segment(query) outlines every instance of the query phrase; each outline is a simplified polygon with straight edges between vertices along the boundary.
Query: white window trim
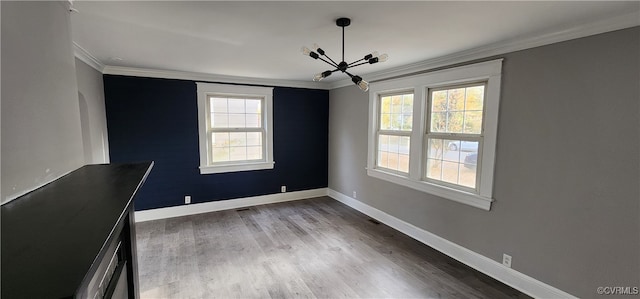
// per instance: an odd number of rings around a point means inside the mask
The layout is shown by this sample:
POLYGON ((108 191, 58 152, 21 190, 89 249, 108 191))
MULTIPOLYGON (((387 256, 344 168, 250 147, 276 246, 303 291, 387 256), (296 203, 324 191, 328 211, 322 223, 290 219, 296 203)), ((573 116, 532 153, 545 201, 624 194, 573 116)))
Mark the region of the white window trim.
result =
POLYGON ((424 74, 379 82, 370 83, 367 171, 369 176, 384 180, 465 204, 486 210, 490 210, 493 199, 493 184, 498 122, 498 114, 500 94, 502 59, 489 61, 431 72, 424 74), (481 159, 483 166, 480 170, 480 183, 477 194, 428 182, 423 180, 423 173, 426 151, 422 150, 426 141, 427 97, 428 90, 432 88, 478 81, 487 81, 484 118, 484 140, 482 144, 481 159), (404 176, 377 168, 375 160, 376 140, 376 132, 378 125, 378 112, 377 100, 379 96, 390 92, 408 90, 414 90, 413 129, 411 136, 409 175, 404 176))
POLYGON ((221 84, 197 82, 198 106, 199 148, 200 160, 200 165, 199 169, 201 174, 209 174, 268 169, 273 169, 275 163, 273 159, 273 88, 269 87, 263 87, 221 84), (208 112, 207 99, 208 94, 223 94, 233 96, 264 97, 264 117, 262 120, 266 134, 265 139, 265 154, 264 161, 233 162, 216 165, 209 164, 209 149, 210 145, 207 140, 207 114, 208 112))

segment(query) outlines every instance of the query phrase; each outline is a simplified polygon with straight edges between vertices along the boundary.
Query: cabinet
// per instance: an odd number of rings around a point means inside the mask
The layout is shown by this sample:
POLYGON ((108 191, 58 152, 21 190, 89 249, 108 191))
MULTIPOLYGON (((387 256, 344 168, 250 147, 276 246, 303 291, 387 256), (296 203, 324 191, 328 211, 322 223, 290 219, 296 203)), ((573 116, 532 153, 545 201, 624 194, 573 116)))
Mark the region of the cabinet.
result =
POLYGON ((108 164, 84 166, 44 186, 3 205, 0 212, 1 230, 1 295, 2 299, 17 298, 139 298, 133 200, 153 167, 153 162, 131 164, 108 164))

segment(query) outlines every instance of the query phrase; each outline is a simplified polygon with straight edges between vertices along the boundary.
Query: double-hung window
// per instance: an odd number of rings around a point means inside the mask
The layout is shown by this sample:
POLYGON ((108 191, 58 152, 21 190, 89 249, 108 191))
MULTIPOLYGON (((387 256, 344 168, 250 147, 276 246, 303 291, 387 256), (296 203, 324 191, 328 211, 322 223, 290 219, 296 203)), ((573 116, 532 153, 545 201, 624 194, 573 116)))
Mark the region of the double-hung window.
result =
POLYGON ((402 78, 370 83, 369 132, 367 170, 368 175, 469 205, 488 210, 491 206, 499 103, 502 59, 484 62, 402 78))
POLYGON ((380 108, 377 135, 378 144, 377 149, 377 167, 383 168, 393 172, 409 173, 409 155, 410 143, 413 121, 413 92, 401 92, 392 94, 380 95, 378 100, 378 104, 380 108))
POLYGON ((272 88, 232 85, 205 83, 197 83, 198 89, 198 94, 200 150, 200 170, 202 174, 268 169, 273 168, 272 137, 272 88))
POLYGON ((478 161, 479 152, 482 148, 483 139, 482 130, 483 106, 486 82, 458 85, 432 89, 428 93, 428 111, 427 115, 428 123, 426 130, 427 154, 425 176, 426 180, 464 190, 476 192, 479 178, 477 174, 479 168, 478 161))

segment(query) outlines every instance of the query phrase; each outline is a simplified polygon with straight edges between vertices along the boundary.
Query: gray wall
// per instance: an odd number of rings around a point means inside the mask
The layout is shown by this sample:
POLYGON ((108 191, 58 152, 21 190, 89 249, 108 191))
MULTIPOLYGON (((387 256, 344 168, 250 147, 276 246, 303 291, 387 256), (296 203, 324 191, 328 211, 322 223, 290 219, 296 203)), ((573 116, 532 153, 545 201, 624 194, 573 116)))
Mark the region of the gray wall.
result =
POLYGON ((13 2, 1 1, 1 42, 2 48, 1 85, 1 154, 2 161, 1 170, 2 184, 0 199, 5 202, 15 195, 32 189, 83 165, 85 161, 83 150, 77 87, 70 29, 70 21, 69 14, 62 2, 13 2))
POLYGON ((504 55, 503 75, 494 188, 495 202, 489 212, 369 177, 366 173, 368 94, 352 86, 331 90, 330 98, 329 188, 350 196, 356 190, 360 201, 501 263, 503 252, 513 256, 513 269, 579 297, 596 297, 596 286, 637 286, 640 279, 640 205, 639 181, 640 61, 640 28, 623 30, 512 53, 504 55))
POLYGON ((85 163, 90 164, 109 163, 108 140, 104 93, 103 78, 102 74, 95 69, 78 59, 75 60, 78 91, 78 96, 82 134, 82 138, 84 149, 85 163))

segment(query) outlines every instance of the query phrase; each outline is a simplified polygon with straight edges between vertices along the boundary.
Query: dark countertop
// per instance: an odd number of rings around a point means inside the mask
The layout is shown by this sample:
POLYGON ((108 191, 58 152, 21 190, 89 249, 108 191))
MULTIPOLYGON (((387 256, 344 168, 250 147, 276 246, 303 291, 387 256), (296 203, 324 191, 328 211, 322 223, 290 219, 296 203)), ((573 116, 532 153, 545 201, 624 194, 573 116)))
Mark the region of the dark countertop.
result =
POLYGON ((153 166, 153 161, 134 164, 109 164, 84 166, 55 181, 1 206, 1 298, 53 298, 72 297, 113 232, 117 223, 124 220, 136 194, 153 166))

